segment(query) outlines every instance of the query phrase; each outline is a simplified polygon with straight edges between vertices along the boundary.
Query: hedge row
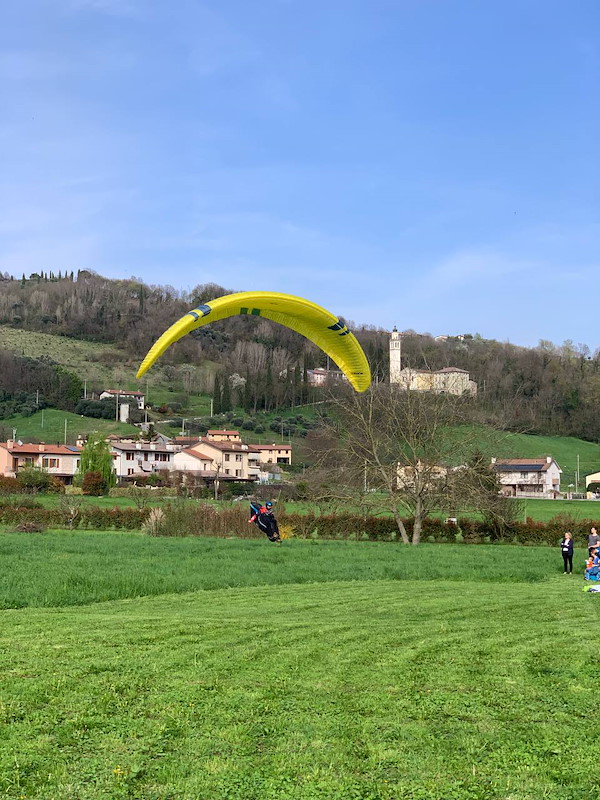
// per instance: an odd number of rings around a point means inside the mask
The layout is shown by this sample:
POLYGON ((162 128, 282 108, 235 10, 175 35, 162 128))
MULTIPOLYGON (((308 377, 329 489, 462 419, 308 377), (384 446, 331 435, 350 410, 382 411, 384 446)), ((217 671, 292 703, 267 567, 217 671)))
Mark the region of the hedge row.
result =
POLYGON ((141 528, 149 511, 135 508, 104 508, 96 506, 85 506, 75 509, 63 507, 52 508, 23 506, 15 504, 0 505, 0 523, 10 525, 32 523, 54 528, 84 528, 102 530, 117 529, 136 530, 141 528))
MULTIPOLYGON (((503 530, 495 530, 484 522, 468 519, 459 519, 457 524, 446 524, 443 520, 429 519, 424 522, 421 541, 478 543, 489 542, 512 542, 522 544, 556 545, 568 529, 573 533, 576 546, 587 546, 587 534, 592 526, 600 529, 600 522, 558 517, 546 523, 532 521, 511 524, 503 530)), ((0 502, 0 523, 11 525, 29 523, 35 523, 51 527, 134 530, 143 528, 153 510, 127 507, 106 508, 95 506, 69 506, 68 501, 55 508, 46 508, 24 497, 23 501, 0 502)), ((222 508, 190 501, 174 501, 161 504, 159 518, 151 530, 155 534, 177 536, 196 535, 250 538, 263 537, 255 525, 248 525, 248 510, 244 507, 222 508)), ((353 539, 375 541, 400 541, 399 533, 392 518, 342 514, 323 516, 280 513, 278 517, 280 528, 286 536, 308 539, 353 539)), ((411 519, 404 519, 408 536, 412 536, 413 523, 411 519)))

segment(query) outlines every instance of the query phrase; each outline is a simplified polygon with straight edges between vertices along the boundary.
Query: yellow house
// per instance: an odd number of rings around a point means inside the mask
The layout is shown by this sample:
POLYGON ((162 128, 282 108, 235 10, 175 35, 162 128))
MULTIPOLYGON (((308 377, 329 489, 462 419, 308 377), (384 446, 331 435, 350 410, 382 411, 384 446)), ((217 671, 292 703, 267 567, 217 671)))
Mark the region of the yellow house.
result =
POLYGON ((597 494, 593 492, 588 491, 588 487, 593 483, 600 483, 600 472, 598 472, 587 475, 585 479, 586 493, 587 499, 598 499, 597 494))

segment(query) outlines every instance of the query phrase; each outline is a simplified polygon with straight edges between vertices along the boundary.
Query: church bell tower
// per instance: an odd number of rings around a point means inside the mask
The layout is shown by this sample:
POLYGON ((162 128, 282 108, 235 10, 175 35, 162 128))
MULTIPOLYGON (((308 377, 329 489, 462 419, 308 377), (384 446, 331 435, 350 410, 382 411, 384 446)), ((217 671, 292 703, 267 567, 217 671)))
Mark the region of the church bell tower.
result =
POLYGON ((396 384, 400 383, 401 362, 401 336, 395 325, 390 335, 389 350, 390 369, 389 371, 391 384, 396 384))

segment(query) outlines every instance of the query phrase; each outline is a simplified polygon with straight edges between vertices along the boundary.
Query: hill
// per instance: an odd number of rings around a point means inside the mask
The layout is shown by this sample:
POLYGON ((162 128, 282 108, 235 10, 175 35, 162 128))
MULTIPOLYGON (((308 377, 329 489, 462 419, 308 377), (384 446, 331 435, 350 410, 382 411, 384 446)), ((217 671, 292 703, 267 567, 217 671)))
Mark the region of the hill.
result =
POLYGON ((104 419, 93 419, 57 409, 48 408, 29 416, 16 416, 4 421, 1 426, 7 435, 13 436, 16 440, 20 439, 24 441, 37 440, 49 443, 54 442, 65 443, 65 421, 66 423, 66 444, 74 444, 78 436, 88 434, 93 431, 98 431, 106 434, 131 435, 137 436, 140 430, 134 426, 104 419))
POLYGON ((499 431, 481 426, 479 430, 479 450, 489 457, 508 458, 535 458, 551 456, 557 461, 562 470, 561 483, 564 492, 570 483, 575 485, 579 457, 579 488, 585 485, 585 475, 600 470, 600 444, 586 441, 573 437, 547 436, 499 431))

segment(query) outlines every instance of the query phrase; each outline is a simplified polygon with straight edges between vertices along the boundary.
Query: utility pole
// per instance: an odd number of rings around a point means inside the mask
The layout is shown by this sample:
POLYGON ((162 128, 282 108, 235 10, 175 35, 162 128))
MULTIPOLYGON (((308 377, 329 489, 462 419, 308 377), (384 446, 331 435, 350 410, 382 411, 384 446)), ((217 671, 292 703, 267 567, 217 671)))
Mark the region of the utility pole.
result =
POLYGON ((118 423, 119 419, 119 394, 117 391, 116 398, 116 404, 115 419, 118 423))
POLYGON ((210 403, 210 414, 211 418, 213 416, 214 400, 215 399, 211 398, 210 403))
POLYGON ((84 399, 87 399, 87 379, 84 379, 84 399))
POLYGON ((185 424, 186 418, 182 418, 182 424, 181 435, 184 436, 185 436, 185 424))
POLYGON ((39 407, 39 390, 40 389, 36 390, 36 406, 39 407))
POLYGON ((42 409, 41 414, 41 427, 43 430, 44 426, 44 409, 42 409))
POLYGON ((64 422, 64 443, 66 446, 67 440, 67 419, 65 419, 64 422))
POLYGON ((578 487, 580 479, 580 457, 578 453, 577 456, 577 461, 576 482, 576 492, 578 492, 578 487))

